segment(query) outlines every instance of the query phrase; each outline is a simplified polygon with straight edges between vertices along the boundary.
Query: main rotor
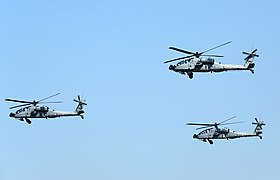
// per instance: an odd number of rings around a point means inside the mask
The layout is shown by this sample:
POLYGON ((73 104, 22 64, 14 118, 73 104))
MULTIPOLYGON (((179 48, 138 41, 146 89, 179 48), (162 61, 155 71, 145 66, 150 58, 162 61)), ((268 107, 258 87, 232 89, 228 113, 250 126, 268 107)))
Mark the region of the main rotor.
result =
POLYGON ((183 53, 188 54, 188 56, 186 56, 182 57, 169 60, 164 62, 165 63, 167 63, 175 61, 189 58, 194 57, 198 58, 202 56, 215 57, 223 57, 225 56, 217 55, 207 55, 203 53, 205 53, 218 48, 223 46, 232 42, 233 41, 229 41, 229 42, 224 43, 218 46, 214 47, 202 52, 193 52, 181 49, 174 47, 169 47, 169 49, 177 51, 183 53))
POLYGON ((5 99, 5 101, 15 102, 19 103, 23 103, 23 104, 15 106, 10 107, 9 109, 17 108, 19 107, 32 106, 30 105, 35 106, 39 105, 37 104, 53 103, 62 103, 61 101, 49 102, 42 102, 44 101, 55 96, 59 95, 61 93, 57 93, 55 94, 50 96, 42 99, 38 101, 35 100, 31 101, 20 100, 12 99, 5 99))
POLYGON ((205 128, 213 127, 218 128, 218 126, 223 125, 235 124, 239 123, 243 123, 242 121, 236 122, 224 123, 226 122, 237 117, 238 116, 234 116, 232 117, 227 119, 221 122, 217 123, 188 123, 185 125, 190 125, 203 126, 196 129, 197 130, 205 128))

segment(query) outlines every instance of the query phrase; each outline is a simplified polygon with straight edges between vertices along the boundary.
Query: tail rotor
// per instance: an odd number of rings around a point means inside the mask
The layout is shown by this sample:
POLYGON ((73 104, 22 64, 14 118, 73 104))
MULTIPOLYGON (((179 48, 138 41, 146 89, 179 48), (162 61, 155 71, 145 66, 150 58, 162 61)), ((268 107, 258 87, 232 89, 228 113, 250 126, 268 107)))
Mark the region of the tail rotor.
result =
POLYGON ((263 122, 265 121, 258 120, 256 117, 255 120, 257 122, 252 122, 252 124, 256 125, 256 129, 255 127, 254 134, 255 132, 257 136, 258 135, 260 138, 261 140, 262 138, 261 133, 262 135, 262 128, 263 130, 262 126, 267 125, 263 122))
POLYGON ((73 100, 73 101, 78 103, 78 105, 75 111, 80 115, 82 119, 84 118, 82 114, 84 113, 83 106, 86 105, 87 105, 86 100, 81 98, 79 94, 78 97, 78 98, 73 100))
POLYGON ((256 54, 257 50, 256 48, 255 51, 254 49, 251 53, 245 52, 242 53, 248 56, 243 60, 247 61, 252 58, 254 57, 258 57, 260 56, 256 54))
POLYGON ((259 57, 260 56, 256 54, 257 50, 256 48, 255 51, 254 49, 251 53, 245 52, 242 53, 248 56, 244 59, 245 61, 245 62, 244 66, 249 69, 253 74, 254 72, 253 68, 255 67, 254 59, 255 57, 259 57))

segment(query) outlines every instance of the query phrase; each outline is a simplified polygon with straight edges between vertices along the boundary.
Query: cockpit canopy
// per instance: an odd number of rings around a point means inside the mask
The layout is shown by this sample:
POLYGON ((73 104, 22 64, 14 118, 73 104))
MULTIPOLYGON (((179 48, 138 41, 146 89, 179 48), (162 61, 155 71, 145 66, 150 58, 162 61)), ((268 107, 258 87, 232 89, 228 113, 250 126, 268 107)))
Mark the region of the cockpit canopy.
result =
POLYGON ((189 61, 190 61, 195 58, 189 58, 184 60, 183 60, 177 63, 177 67, 178 66, 189 63, 189 61))
POLYGON ((200 135, 205 134, 211 132, 213 128, 209 128, 204 130, 197 134, 200 135))
POLYGON ((23 112, 27 111, 29 107, 25 107, 23 108, 22 108, 16 111, 15 113, 18 114, 22 112, 23 112))
POLYGON ((27 106, 29 107, 25 107, 20 109, 15 112, 17 114, 24 112, 29 110, 29 111, 44 112, 48 112, 49 111, 49 107, 45 106, 27 106))
MULTIPOLYGON (((213 65, 215 61, 214 59, 209 57, 210 58, 204 59, 199 59, 201 60, 197 61, 197 65, 202 65, 204 64, 209 65, 213 65)), ((179 66, 190 63, 194 58, 189 58, 185 60, 183 60, 177 63, 177 66, 179 66)))

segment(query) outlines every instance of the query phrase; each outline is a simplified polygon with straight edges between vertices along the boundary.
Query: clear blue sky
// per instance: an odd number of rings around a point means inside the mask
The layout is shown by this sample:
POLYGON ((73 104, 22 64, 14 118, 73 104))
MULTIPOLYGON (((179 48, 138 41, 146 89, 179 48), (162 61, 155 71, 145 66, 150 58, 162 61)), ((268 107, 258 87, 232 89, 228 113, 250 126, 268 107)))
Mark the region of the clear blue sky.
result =
POLYGON ((197 1, 193 2, 181 0, 169 1, 65 1, 21 1, 12 0, 0 2, 0 48, 1 70, 0 137, 0 180, 49 180, 60 179, 75 180, 79 179, 88 180, 140 180, 225 179, 229 180, 244 179, 262 180, 279 178, 280 145, 279 140, 279 77, 280 17, 278 1, 197 1), (169 71, 164 61, 182 55, 167 49, 170 45, 193 51, 201 51, 231 40, 233 43, 211 52, 224 55, 219 61, 234 64, 244 64, 242 52, 257 48, 260 58, 256 59, 255 75, 248 72, 235 72, 196 74, 193 79, 169 71), (64 104, 54 104, 48 106, 57 110, 74 110, 76 105, 72 100, 80 93, 88 102, 84 121, 77 117, 63 118, 48 120, 34 120, 32 126, 8 117, 12 103, 4 102, 5 97, 30 100, 43 98, 58 92, 63 93, 51 100, 62 100, 64 104), (234 130, 249 132, 255 128, 251 123, 255 117, 261 116, 268 123, 264 128, 263 140, 252 138, 223 141, 215 141, 214 146, 192 139, 195 128, 185 126, 185 122, 218 122, 237 114, 236 120, 245 123, 229 126, 234 130))

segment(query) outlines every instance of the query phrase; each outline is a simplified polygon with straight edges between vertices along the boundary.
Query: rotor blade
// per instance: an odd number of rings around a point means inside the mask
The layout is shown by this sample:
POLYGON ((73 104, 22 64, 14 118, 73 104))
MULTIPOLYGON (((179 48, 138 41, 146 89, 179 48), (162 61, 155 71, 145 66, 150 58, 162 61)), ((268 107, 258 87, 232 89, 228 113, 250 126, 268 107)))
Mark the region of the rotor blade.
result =
POLYGON ((56 101, 52 102, 39 102, 40 104, 53 103, 64 103, 61 101, 56 101))
POLYGON ((255 121, 258 123, 259 122, 257 118, 255 118, 255 121))
POLYGON ((227 119, 217 124, 219 125, 225 123, 225 122, 230 120, 238 116, 234 116, 232 117, 227 119))
POLYGON ((79 103, 79 101, 75 99, 72 100, 79 103))
POLYGON ((78 95, 78 99, 80 102, 81 98, 80 100, 80 95, 78 95))
POLYGON ((259 55, 255 54, 254 53, 258 50, 256 49, 250 53, 246 52, 243 52, 243 54, 248 55, 259 57, 259 55))
POLYGON ((188 123, 185 125, 192 125, 205 126, 211 126, 215 124, 205 123, 188 123))
POLYGON ((62 93, 57 93, 53 95, 40 100, 37 102, 40 102, 50 98, 58 95, 62 93))
POLYGON ((256 52, 258 50, 256 49, 252 51, 252 54, 256 52))
POLYGON ((211 127, 211 126, 215 126, 213 125, 210 126, 205 127, 201 127, 195 129, 197 130, 207 128, 211 127))
POLYGON ((233 41, 228 41, 230 42, 227 42, 215 47, 207 50, 201 53, 202 54, 206 52, 208 52, 215 49, 230 43, 233 41))
POLYGON ((222 123, 218 125, 227 125, 232 124, 245 123, 242 121, 238 121, 240 122, 236 122, 226 123, 222 123))
POLYGON ((251 56, 251 53, 243 52, 243 54, 247 55, 246 59, 248 56, 251 56))
POLYGON ((9 99, 5 99, 5 101, 8 101, 22 103, 33 103, 30 101, 19 100, 9 99))
POLYGON ((202 56, 215 57, 223 57, 225 56, 219 55, 200 55, 202 56))
POLYGON ((259 55, 255 54, 253 54, 254 52, 251 53, 243 52, 243 54, 248 55, 253 55, 257 57, 259 57, 259 55))
POLYGON ((193 55, 189 56, 186 56, 174 59, 166 61, 163 63, 167 63, 179 60, 189 58, 193 56, 193 55))
POLYGON ((243 54, 248 55, 250 55, 252 53, 244 52, 243 53, 243 54))
POLYGON ((174 47, 169 47, 169 49, 177 51, 183 53, 190 54, 194 55, 195 53, 185 50, 174 47))
POLYGON ((20 107, 32 105, 29 103, 26 104, 23 104, 11 107, 8 109, 12 109, 20 107))

